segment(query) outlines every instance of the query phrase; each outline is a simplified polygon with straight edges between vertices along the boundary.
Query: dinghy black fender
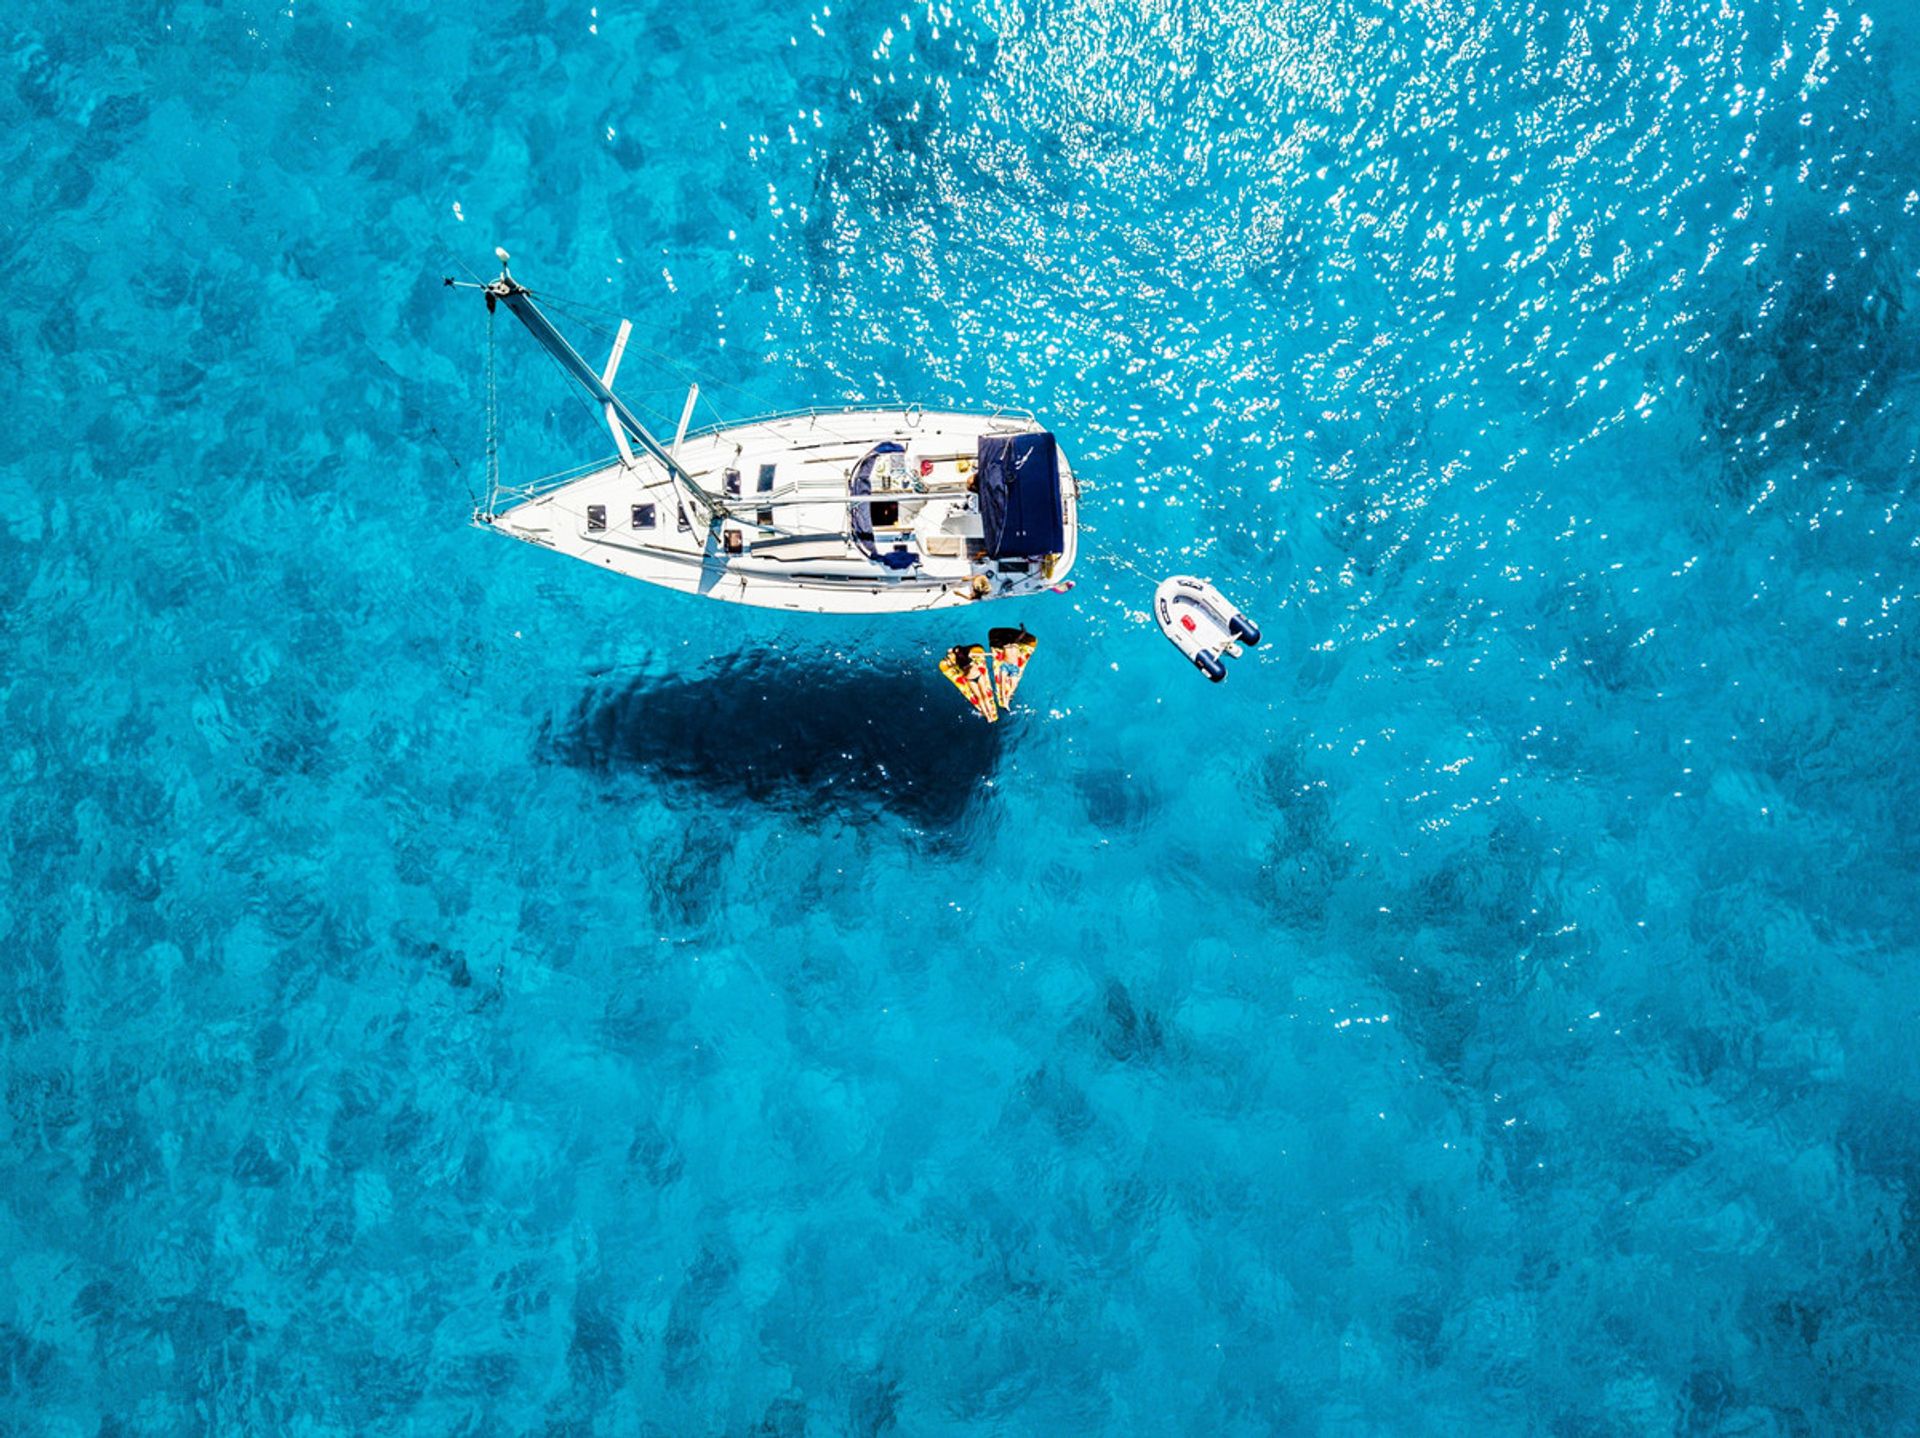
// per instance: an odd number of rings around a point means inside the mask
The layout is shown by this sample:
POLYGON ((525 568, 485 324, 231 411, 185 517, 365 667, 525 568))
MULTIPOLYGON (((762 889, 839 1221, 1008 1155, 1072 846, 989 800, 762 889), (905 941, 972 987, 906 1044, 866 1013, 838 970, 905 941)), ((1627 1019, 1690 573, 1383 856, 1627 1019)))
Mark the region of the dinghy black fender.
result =
POLYGON ((1217 683, 1224 681, 1228 675, 1224 661, 1210 653, 1203 653, 1193 655, 1193 662, 1212 682, 1217 683))
POLYGON ((1239 640, 1249 647, 1257 647, 1260 642, 1260 631, 1258 626, 1241 614, 1235 614, 1230 618, 1229 629, 1239 640))

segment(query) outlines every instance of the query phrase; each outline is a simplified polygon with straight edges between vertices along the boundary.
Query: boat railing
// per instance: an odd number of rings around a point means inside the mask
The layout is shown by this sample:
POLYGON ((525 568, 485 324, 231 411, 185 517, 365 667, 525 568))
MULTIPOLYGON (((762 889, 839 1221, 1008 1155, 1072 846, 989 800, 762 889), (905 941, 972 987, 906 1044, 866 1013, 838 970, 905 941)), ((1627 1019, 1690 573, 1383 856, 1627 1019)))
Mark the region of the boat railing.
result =
POLYGON ((620 464, 620 457, 611 455, 604 458, 577 465, 568 469, 516 484, 498 484, 489 493, 487 507, 489 513, 499 513, 502 509, 534 499, 558 489, 575 480, 620 464))
MULTIPOLYGON (((812 405, 764 413, 741 419, 724 419, 687 431, 686 439, 705 437, 723 430, 758 427, 801 419, 815 421, 857 414, 892 411, 895 406, 849 405, 833 407, 812 405)), ((931 406, 915 401, 897 408, 907 415, 910 426, 918 423, 920 417, 928 412, 977 414, 981 412, 961 407, 931 406)), ((1019 419, 1037 427, 1038 421, 1032 411, 1023 407, 1003 405, 986 412, 989 419, 1019 419)))

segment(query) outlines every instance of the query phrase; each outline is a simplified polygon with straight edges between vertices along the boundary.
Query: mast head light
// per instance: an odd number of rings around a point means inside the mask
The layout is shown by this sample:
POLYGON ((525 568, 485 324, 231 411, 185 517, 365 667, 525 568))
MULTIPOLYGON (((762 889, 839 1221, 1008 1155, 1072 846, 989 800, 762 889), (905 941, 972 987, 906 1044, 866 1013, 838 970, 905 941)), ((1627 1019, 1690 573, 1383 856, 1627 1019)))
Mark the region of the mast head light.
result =
POLYGON ((503 268, 503 273, 505 272, 510 258, 509 252, 503 247, 496 246, 494 253, 501 263, 503 268))

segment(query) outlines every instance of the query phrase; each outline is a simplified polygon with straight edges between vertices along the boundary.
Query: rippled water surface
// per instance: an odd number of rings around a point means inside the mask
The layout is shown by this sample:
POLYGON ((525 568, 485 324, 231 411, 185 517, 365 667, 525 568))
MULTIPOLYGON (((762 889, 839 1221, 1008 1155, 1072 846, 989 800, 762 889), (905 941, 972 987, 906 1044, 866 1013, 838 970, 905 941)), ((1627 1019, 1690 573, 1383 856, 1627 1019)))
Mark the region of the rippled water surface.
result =
MULTIPOLYGON (((635 7, 65 6, 26 0, 0 20, 7 423, 0 425, 0 1057, 0 1426, 23 1433, 1855 1434, 1920 1426, 1916 643, 1920 11, 1839 0, 1456 0, 635 7), (483 473, 486 318, 440 277, 484 268, 501 242, 596 358, 613 315, 636 321, 622 384, 669 427, 690 373, 725 416, 814 401, 1029 403, 1056 429, 1089 485, 1080 587, 1014 613, 1042 637, 1016 716, 988 731, 929 666, 977 617, 871 626, 757 614, 649 590, 464 526, 483 473), (1269 643, 1208 687, 1146 621, 1153 580, 1208 574, 1262 622, 1269 643)), ((606 441, 523 334, 501 330, 502 466, 521 478, 601 454, 606 441)))

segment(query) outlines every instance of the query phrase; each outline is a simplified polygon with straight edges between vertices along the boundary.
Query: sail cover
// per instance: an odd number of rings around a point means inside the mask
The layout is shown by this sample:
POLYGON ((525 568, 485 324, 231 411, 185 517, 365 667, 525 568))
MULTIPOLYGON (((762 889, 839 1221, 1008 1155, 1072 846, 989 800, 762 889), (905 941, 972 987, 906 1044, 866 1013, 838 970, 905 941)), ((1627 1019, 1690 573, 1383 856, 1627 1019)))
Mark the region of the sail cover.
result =
POLYGON ((1050 432, 981 436, 977 450, 979 502, 987 555, 997 558, 1058 554, 1065 548, 1056 443, 1050 432))

